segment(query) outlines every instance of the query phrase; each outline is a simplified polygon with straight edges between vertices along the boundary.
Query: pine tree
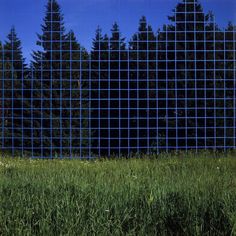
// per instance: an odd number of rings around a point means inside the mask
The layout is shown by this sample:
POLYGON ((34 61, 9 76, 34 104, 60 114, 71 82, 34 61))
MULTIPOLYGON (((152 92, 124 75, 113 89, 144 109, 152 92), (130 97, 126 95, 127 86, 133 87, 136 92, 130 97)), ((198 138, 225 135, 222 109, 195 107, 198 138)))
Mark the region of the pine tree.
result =
POLYGON ((110 47, 109 63, 110 62, 109 68, 110 68, 109 74, 110 84, 110 104, 108 105, 110 114, 109 113, 110 121, 110 142, 109 146, 112 154, 119 154, 122 152, 124 155, 127 151, 128 143, 128 114, 128 89, 127 60, 127 53, 125 41, 125 38, 122 37, 118 24, 114 23, 111 30, 110 47))
POLYGON ((83 61, 87 55, 84 49, 78 43, 72 31, 66 34, 64 24, 64 19, 59 5, 56 0, 49 0, 46 8, 46 14, 42 28, 42 34, 38 36, 37 44, 42 47, 42 51, 33 52, 34 84, 33 104, 34 108, 34 133, 35 141, 34 146, 36 150, 39 146, 40 155, 46 156, 51 155, 70 156, 73 154, 83 154, 84 146, 82 141, 86 133, 84 111, 84 103, 82 98, 83 94, 80 93, 85 85, 83 78, 86 75, 82 73, 83 61))
POLYGON ((132 142, 131 145, 134 151, 147 151, 151 144, 155 143, 156 137, 156 90, 156 48, 157 46, 156 41, 156 37, 153 31, 151 26, 147 24, 147 19, 143 16, 140 20, 138 32, 133 36, 129 46, 130 54, 130 89, 132 90, 131 97, 132 95, 131 110, 131 124, 130 122, 132 142))
POLYGON ((229 22, 227 27, 224 32, 224 50, 223 48, 224 54, 224 71, 222 71, 224 78, 225 83, 224 86, 224 91, 223 98, 224 102, 223 107, 224 105, 224 109, 223 113, 221 117, 224 117, 224 130, 225 144, 224 142, 225 147, 232 148, 234 147, 236 142, 235 138, 234 125, 235 109, 236 104, 235 101, 236 90, 235 75, 235 65, 236 53, 235 49, 236 30, 236 26, 231 23, 233 22, 229 22))
POLYGON ((62 49, 64 53, 62 53, 62 67, 64 72, 62 72, 62 84, 60 85, 62 89, 60 96, 62 97, 61 105, 63 109, 61 112, 62 116, 62 127, 64 127, 62 134, 62 137, 67 137, 67 142, 63 143, 63 147, 69 149, 73 154, 86 155, 88 154, 88 142, 86 138, 89 134, 88 133, 88 115, 89 117, 88 108, 88 85, 88 55, 86 51, 78 42, 73 31, 68 31, 70 32, 66 35, 65 44, 62 49))
POLYGON ((102 154, 107 154, 107 149, 100 150, 108 146, 108 115, 109 111, 108 110, 109 96, 108 67, 108 62, 109 40, 107 35, 102 35, 102 31, 100 27, 97 28, 95 37, 93 41, 93 45, 91 53, 91 114, 91 129, 93 130, 92 137, 92 143, 93 151, 97 154, 101 155, 102 154))
POLYGON ((9 149, 13 151, 18 150, 23 151, 24 129, 23 108, 28 108, 28 104, 24 99, 24 94, 23 90, 24 84, 24 80, 27 74, 27 68, 23 57, 21 43, 20 39, 18 38, 14 26, 10 32, 4 45, 4 77, 3 81, 4 85, 3 87, 4 91, 4 136, 5 137, 4 146, 9 149))
POLYGON ((17 36, 17 34, 14 26, 13 26, 10 31, 10 32, 7 37, 7 40, 4 45, 4 55, 7 60, 8 61, 12 63, 12 66, 16 74, 17 78, 21 78, 24 77, 25 73, 27 70, 27 66, 25 62, 25 58, 23 57, 21 41, 17 36))
POLYGON ((163 129, 161 136, 164 141, 163 146, 171 148, 193 148, 206 146, 207 134, 204 128, 207 124, 204 118, 206 109, 206 97, 204 86, 206 82, 204 59, 205 58, 204 49, 208 51, 209 44, 206 44, 206 38, 208 35, 204 32, 208 30, 205 26, 208 17, 203 13, 203 9, 197 0, 184 0, 177 5, 174 11, 174 15, 168 18, 173 24, 167 25, 159 35, 160 41, 159 67, 161 70, 158 77, 164 81, 160 86, 164 91, 160 95, 159 100, 166 99, 166 101, 158 106, 160 108, 166 108, 166 112, 160 116, 165 117, 165 123, 166 129, 163 129))

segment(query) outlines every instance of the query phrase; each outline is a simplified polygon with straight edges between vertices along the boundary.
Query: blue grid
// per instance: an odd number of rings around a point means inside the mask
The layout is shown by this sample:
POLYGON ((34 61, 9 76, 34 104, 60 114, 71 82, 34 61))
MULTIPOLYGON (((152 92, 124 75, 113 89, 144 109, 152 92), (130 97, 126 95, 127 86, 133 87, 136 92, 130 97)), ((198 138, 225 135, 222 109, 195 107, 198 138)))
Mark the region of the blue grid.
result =
POLYGON ((230 25, 225 29, 220 29, 210 14, 208 18, 199 7, 197 1, 180 1, 174 15, 175 22, 171 25, 164 26, 157 34, 153 34, 152 30, 143 16, 140 22, 140 28, 128 44, 123 41, 118 25, 114 25, 111 38, 102 34, 101 28, 97 29, 97 36, 90 54, 82 47, 75 46, 77 41, 72 32, 65 37, 62 29, 56 30, 52 29, 59 21, 53 19, 55 12, 51 12, 51 19, 48 23, 51 27, 49 41, 41 39, 40 45, 47 45, 47 51, 39 55, 37 67, 33 63, 30 69, 24 67, 23 62, 15 58, 14 45, 9 49, 2 47, 1 52, 0 87, 1 121, 1 138, 0 142, 2 153, 9 153, 14 156, 26 156, 46 158, 86 158, 106 156, 130 156, 134 154, 168 152, 174 150, 221 150, 236 149, 236 97, 235 91, 236 67, 235 62, 236 36, 235 26, 230 25), (21 68, 16 68, 15 63, 21 63, 21 68))

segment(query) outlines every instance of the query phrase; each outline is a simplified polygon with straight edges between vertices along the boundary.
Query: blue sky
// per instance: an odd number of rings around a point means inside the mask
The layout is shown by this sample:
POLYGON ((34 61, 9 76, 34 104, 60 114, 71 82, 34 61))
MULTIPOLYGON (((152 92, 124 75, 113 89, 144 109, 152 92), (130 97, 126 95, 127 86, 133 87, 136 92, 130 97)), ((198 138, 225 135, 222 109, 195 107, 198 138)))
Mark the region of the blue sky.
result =
MULTIPOLYGON (((163 25, 163 24, 168 22, 167 17, 171 12, 180 0, 58 0, 65 18, 65 25, 67 30, 73 29, 75 32, 79 42, 89 50, 98 24, 102 27, 104 33, 109 33, 112 24, 117 21, 124 36, 125 36, 128 40, 137 29, 139 20, 142 15, 146 16, 148 21, 152 26, 155 31, 163 25)), ((36 49, 35 43, 37 39, 36 33, 41 33, 40 25, 44 16, 47 0, 0 0, 0 40, 4 40, 13 24, 16 28, 18 35, 22 41, 24 56, 29 60, 32 49, 36 49)), ((221 26, 226 26, 228 21, 236 22, 236 0, 200 0, 205 12, 212 10, 215 14, 217 23, 221 26)))

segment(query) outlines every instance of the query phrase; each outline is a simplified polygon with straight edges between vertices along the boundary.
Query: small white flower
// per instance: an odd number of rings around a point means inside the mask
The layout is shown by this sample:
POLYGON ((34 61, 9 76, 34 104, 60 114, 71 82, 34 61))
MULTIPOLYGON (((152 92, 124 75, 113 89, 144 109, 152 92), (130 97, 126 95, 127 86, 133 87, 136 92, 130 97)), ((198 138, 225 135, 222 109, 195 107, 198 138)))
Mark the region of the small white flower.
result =
POLYGON ((218 168, 217 166, 217 170, 220 170, 219 166, 218 168))
POLYGON ((105 209, 105 212, 109 212, 108 208, 106 211, 105 209))

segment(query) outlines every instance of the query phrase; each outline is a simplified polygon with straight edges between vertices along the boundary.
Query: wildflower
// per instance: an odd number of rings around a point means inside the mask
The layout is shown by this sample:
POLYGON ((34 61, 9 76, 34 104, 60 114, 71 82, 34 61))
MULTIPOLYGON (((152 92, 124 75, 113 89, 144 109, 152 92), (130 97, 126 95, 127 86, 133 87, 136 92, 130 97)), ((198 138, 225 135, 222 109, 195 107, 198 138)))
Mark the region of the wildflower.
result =
POLYGON ((105 209, 105 212, 109 212, 108 208, 106 211, 105 209))

